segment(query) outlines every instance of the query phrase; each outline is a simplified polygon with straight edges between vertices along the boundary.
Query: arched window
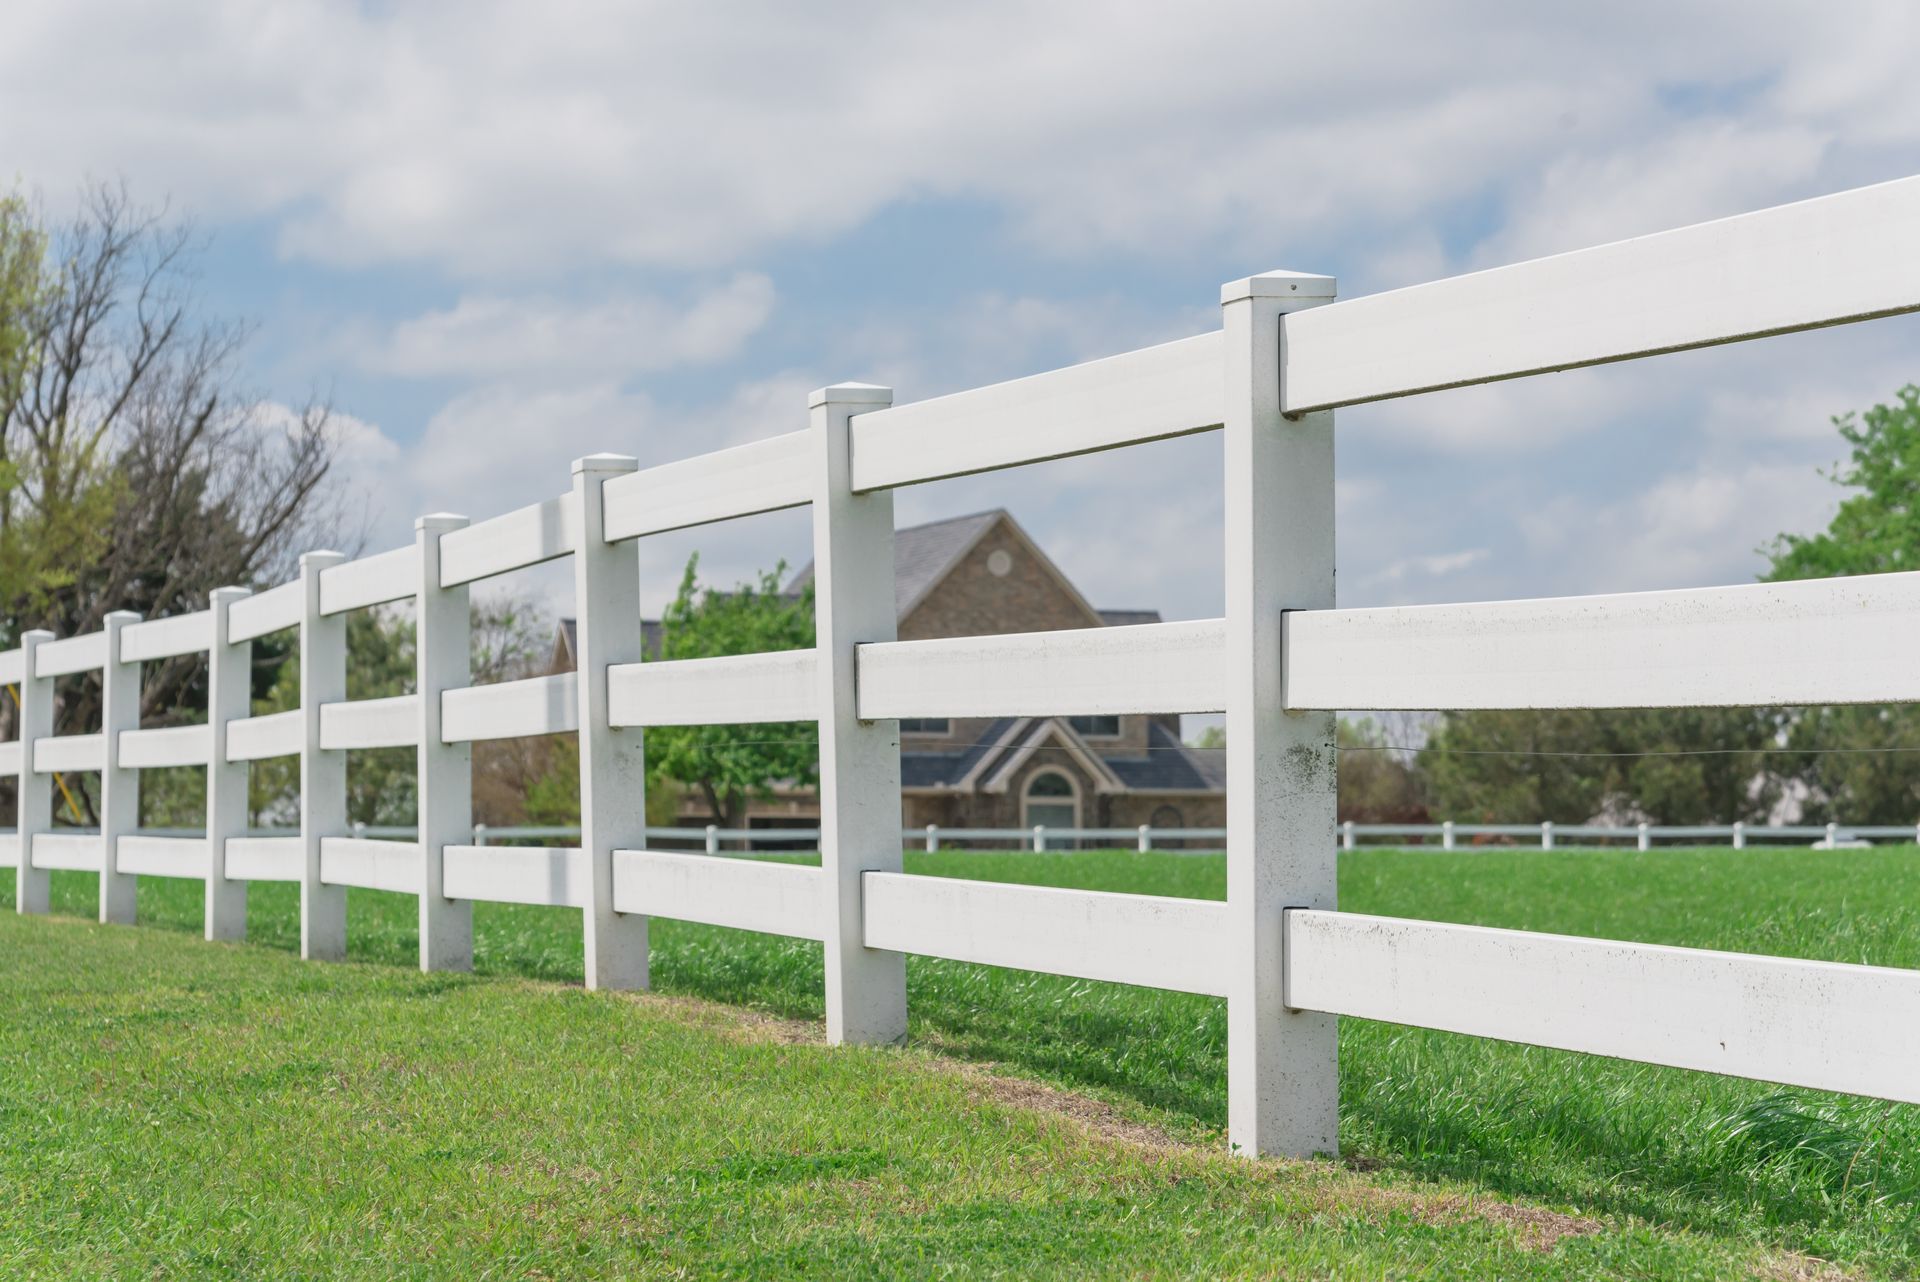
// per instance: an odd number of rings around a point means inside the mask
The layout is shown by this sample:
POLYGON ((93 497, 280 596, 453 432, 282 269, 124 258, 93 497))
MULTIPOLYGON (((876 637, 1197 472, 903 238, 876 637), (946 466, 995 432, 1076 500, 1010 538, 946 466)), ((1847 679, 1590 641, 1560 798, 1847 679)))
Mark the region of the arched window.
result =
POLYGON ((1022 800, 1023 827, 1044 826, 1049 829, 1074 829, 1080 827, 1078 791, 1070 777, 1058 770, 1046 770, 1035 774, 1028 780, 1022 800))

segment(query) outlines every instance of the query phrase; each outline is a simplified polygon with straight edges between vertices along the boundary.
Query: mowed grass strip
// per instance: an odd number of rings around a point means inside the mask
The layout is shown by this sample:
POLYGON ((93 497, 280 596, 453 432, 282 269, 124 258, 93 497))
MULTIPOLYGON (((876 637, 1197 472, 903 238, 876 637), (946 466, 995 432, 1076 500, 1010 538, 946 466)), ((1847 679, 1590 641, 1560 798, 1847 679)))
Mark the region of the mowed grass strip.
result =
MULTIPOLYGON (((1090 1095, 1198 1150, 1143 1149, 981 1098, 980 1082, 913 1055, 755 1044, 682 1010, 517 983, 412 975, 413 901, 353 891, 350 951, 375 966, 305 966, 279 955, 295 939, 292 887, 255 887, 251 931, 268 949, 212 947, 169 933, 10 921, 0 971, 26 1003, 0 1025, 8 1063, 61 1064, 5 1078, 8 1205, 0 1273, 134 1259, 189 1272, 216 1220, 230 1225, 212 1271, 274 1273, 252 1250, 299 1259, 314 1276, 348 1276, 405 1258, 429 1274, 454 1258, 506 1274, 578 1271, 597 1261, 687 1271, 972 1272, 1059 1270, 1508 1276, 1806 1274, 1814 1256, 1866 1274, 1908 1275, 1919 1258, 1920 1110, 1349 1020, 1343 1027, 1344 1147, 1375 1175, 1311 1166, 1250 1168, 1211 1155, 1224 1114, 1223 1009, 1207 999, 915 959, 909 970, 915 1046, 1090 1095), (72 1124, 57 1149, 101 1199, 89 1213, 19 1132, 20 1110, 72 1124), (1528 1232, 1522 1221, 1537 1201, 1598 1217, 1598 1232, 1528 1232), (198 1091, 201 1141, 162 1134, 150 1111, 182 1106, 198 1091), (711 1206, 659 1172, 714 1192, 714 1162, 739 1159, 711 1206), (619 1203, 632 1232, 587 1223, 619 1203), (365 1241, 375 1252, 326 1260, 338 1240, 365 1241), (183 1069, 222 1062, 233 1072, 204 1080, 183 1069), (766 1210, 754 1229, 719 1206, 766 1210)), ((1342 906, 1361 911, 1889 965, 1920 966, 1920 857, 1911 848, 1871 851, 1359 852, 1343 858, 1342 906)), ((806 1021, 821 1010, 817 946, 661 921, 654 932, 657 987, 806 1021)), ((1209 897, 1225 888, 1219 856, 910 854, 910 871, 1209 897)), ((482 977, 578 980, 578 914, 480 904, 477 961, 482 977)), ((198 884, 142 879, 142 918, 153 926, 198 927, 198 884)), ((92 877, 57 876, 58 910, 91 912, 92 877)))

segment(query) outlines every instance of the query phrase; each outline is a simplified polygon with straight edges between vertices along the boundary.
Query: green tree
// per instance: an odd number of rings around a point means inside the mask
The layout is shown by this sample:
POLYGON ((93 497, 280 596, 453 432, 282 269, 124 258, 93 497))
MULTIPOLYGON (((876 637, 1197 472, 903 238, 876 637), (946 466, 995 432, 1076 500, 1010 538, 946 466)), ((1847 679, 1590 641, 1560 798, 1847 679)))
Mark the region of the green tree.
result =
MULTIPOLYGON (((1920 386, 1901 387, 1893 402, 1836 417, 1832 423, 1849 448, 1849 459, 1825 474, 1848 491, 1826 530, 1808 536, 1783 534, 1766 550, 1772 564, 1766 578, 1773 581, 1920 570, 1920 386)), ((1913 705, 1862 705, 1799 710, 1789 718, 1788 745, 1796 754, 1796 770, 1808 787, 1808 818, 1866 824, 1907 824, 1920 817, 1920 708, 1913 705)))
MULTIPOLYGON (((293 412, 235 387, 245 326, 201 315, 194 285, 199 238, 109 184, 84 189, 73 218, 52 226, 21 196, 0 197, 0 646, 10 646, 22 631, 45 627, 64 637, 97 631, 106 612, 127 608, 151 619, 205 608, 209 590, 227 584, 266 586, 290 577, 297 552, 345 541, 325 488, 338 438, 324 405, 293 412)), ((190 723, 204 703, 204 659, 184 656, 144 665, 141 704, 143 725, 190 723)), ((63 690, 56 714, 57 733, 98 724, 100 680, 89 676, 63 690)), ((0 700, 0 738, 10 737, 11 700, 0 700)), ((89 777, 72 781, 84 808, 92 809, 89 777)))
MULTIPOLYGON (((60 592, 71 588, 88 566, 108 550, 111 519, 120 498, 120 482, 102 456, 98 441, 81 441, 76 448, 59 451, 36 449, 0 430, 0 583, 6 608, 0 611, 0 647, 14 644, 24 622, 46 611, 60 592)), ((48 264, 49 238, 26 199, 16 193, 0 199, 0 428, 11 420, 10 408, 23 403, 49 349, 47 320, 60 294, 59 274, 48 264)))
POLYGON ((1371 718, 1339 719, 1336 738, 1340 750, 1338 780, 1338 819, 1360 823, 1426 823, 1429 814, 1426 780, 1405 751, 1398 748, 1403 736, 1391 735, 1385 726, 1371 718))
POLYGON ((1893 404, 1877 404, 1861 414, 1849 412, 1831 420, 1850 450, 1850 460, 1822 473, 1837 485, 1855 492, 1844 498, 1826 530, 1810 536, 1783 533, 1765 550, 1772 565, 1765 578, 1772 581, 1920 570, 1920 386, 1910 384, 1900 389, 1893 404))
MULTIPOLYGON (((766 795, 776 782, 813 783, 818 771, 817 726, 812 721, 738 726, 660 727, 647 732, 648 773, 697 793, 721 827, 738 827, 750 799, 766 795)), ((660 660, 676 660, 804 648, 814 644, 812 588, 794 597, 782 593, 779 585, 785 563, 730 592, 697 585, 697 554, 688 561, 676 598, 663 615, 660 660)))
POLYGON ((1502 711, 1450 712, 1418 757, 1437 817, 1471 822, 1576 823, 1598 817, 1675 824, 1763 820, 1780 793, 1775 755, 1781 714, 1771 708, 1502 711))

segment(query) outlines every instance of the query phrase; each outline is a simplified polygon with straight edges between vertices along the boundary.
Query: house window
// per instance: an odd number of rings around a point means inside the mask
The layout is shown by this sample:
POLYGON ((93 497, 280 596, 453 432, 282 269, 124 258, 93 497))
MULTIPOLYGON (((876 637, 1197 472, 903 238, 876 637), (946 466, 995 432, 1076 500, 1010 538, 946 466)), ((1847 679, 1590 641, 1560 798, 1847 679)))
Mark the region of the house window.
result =
POLYGON ((1051 829, 1074 829, 1081 826, 1077 792, 1072 782, 1065 774, 1052 770, 1036 773, 1027 783, 1023 798, 1023 827, 1044 826, 1051 829))
POLYGON ((1084 736, 1103 737, 1117 737, 1120 733, 1120 716, 1075 716, 1067 719, 1075 731, 1084 736))
POLYGON ((904 718, 899 721, 900 732, 904 734, 946 735, 950 733, 951 721, 946 718, 904 718))

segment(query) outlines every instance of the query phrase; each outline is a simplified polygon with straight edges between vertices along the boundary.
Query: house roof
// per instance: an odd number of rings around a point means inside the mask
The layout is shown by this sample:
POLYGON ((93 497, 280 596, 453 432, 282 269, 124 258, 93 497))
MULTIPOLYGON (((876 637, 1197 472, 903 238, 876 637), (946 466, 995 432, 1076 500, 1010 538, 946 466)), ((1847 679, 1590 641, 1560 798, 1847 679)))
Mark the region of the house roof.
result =
POLYGON ((973 744, 962 750, 943 752, 901 751, 902 786, 908 788, 957 787, 979 761, 992 750, 1015 722, 1015 718, 1000 718, 987 727, 973 744))
MULTIPOLYGON (((920 599, 953 568, 996 521, 1008 515, 1002 508, 896 530, 894 540, 896 610, 902 614, 920 599)), ((785 591, 798 594, 813 582, 813 564, 809 560, 788 583, 785 591)))
POLYGON ((1049 717, 1034 719, 1031 729, 1011 752, 1006 752, 981 784, 981 791, 1000 794, 1008 790, 1014 777, 1027 762, 1043 749, 1058 750, 1073 760, 1092 778, 1096 791, 1106 793, 1126 791, 1126 785, 1110 767, 1110 762, 1095 752, 1065 718, 1049 717))
POLYGON ((1201 761, 1197 760, 1197 751, 1188 747, 1159 723, 1149 723, 1148 751, 1140 756, 1103 756, 1102 761, 1130 791, 1212 791, 1224 788, 1224 777, 1216 780, 1201 761))

